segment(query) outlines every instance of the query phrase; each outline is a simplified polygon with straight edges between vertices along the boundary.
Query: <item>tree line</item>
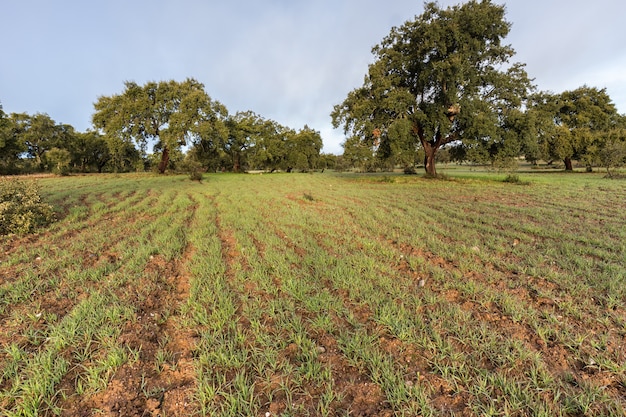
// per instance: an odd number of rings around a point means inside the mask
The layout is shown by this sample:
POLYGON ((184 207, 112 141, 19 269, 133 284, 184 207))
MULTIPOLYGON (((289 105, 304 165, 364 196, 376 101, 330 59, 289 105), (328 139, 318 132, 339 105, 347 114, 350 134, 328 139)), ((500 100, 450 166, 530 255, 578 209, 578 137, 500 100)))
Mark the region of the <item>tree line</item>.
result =
POLYGON ((510 63, 516 51, 504 42, 511 25, 505 19, 505 7, 487 0, 471 1, 444 9, 434 2, 426 3, 423 14, 392 30, 372 51, 375 58, 369 68, 362 86, 350 92, 342 103, 335 106, 330 116, 335 128, 343 126, 347 139, 343 144, 344 154, 338 157, 321 154, 322 140, 320 133, 306 126, 297 131, 249 111, 230 114, 224 106, 206 93, 203 85, 196 80, 149 82, 144 85, 126 81, 122 94, 98 97, 94 106, 93 129, 83 133, 77 132, 69 125, 57 124, 44 114, 5 114, 0 107, 0 173, 39 171, 121 171, 154 169, 162 173, 168 169, 189 168, 211 171, 225 170, 239 172, 249 169, 300 171, 329 167, 371 170, 402 167, 409 172, 422 165, 427 175, 437 176, 436 161, 470 162, 498 167, 512 166, 520 156, 531 162, 559 163, 567 170, 573 170, 573 160, 590 170, 595 166, 604 166, 611 175, 612 169, 626 164, 626 116, 619 114, 606 89, 585 86, 559 93, 537 91, 521 62, 510 63))
POLYGON ((192 78, 182 82, 172 81, 149 82, 144 85, 126 81, 123 93, 99 97, 94 105, 95 111, 92 117, 93 129, 79 133, 70 125, 56 123, 47 114, 4 113, 0 105, 0 174, 51 172, 62 174, 73 172, 121 172, 152 169, 162 173, 168 170, 234 171, 239 172, 251 169, 267 170, 304 171, 332 166, 335 157, 320 153, 323 145, 320 133, 306 125, 297 131, 249 111, 229 114, 225 106, 214 100, 206 93, 202 84, 192 78))

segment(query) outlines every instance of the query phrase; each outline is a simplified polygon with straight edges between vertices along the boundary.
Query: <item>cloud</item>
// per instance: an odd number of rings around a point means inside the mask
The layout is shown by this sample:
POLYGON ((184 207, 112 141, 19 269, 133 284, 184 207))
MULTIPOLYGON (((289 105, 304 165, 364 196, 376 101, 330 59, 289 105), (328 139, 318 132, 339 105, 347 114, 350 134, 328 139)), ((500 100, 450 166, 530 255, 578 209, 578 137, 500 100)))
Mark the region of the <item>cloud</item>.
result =
MULTIPOLYGON (((412 0, 321 0, 317 1, 285 0, 215 2, 200 0, 112 0, 105 2, 24 0, 6 4, 0 16, 0 34, 5 40, 0 68, 0 100, 6 112, 45 112, 58 122, 73 124, 79 131, 89 128, 93 105, 99 96, 122 92, 124 80, 143 82, 192 77, 203 83, 211 97, 224 103, 231 113, 248 110, 298 130, 306 125, 322 132, 326 151, 341 153, 342 131, 332 129, 330 116, 333 106, 342 102, 351 90, 360 86, 372 60, 371 49, 389 33, 392 26, 397 26, 421 13, 423 3, 412 0)), ((626 112, 626 86, 621 70, 625 68, 626 46, 620 36, 626 5, 617 0, 596 0, 592 3, 579 0, 507 2, 507 18, 513 25, 508 41, 518 53, 514 60, 528 63, 527 70, 540 89, 555 91, 574 88, 584 84, 606 88, 621 112, 626 112)), ((459 2, 447 0, 439 2, 442 8, 459 2)))

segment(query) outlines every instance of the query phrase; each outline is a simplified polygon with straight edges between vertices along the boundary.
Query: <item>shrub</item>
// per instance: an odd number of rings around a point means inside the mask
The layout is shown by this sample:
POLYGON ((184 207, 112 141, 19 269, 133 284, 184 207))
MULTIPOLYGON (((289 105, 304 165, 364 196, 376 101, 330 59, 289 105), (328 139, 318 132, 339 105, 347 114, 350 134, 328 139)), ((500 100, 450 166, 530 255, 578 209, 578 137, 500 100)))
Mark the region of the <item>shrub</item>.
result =
POLYGON ((502 182, 520 185, 529 185, 530 183, 531 182, 521 180, 519 176, 516 174, 508 174, 506 178, 502 182))
POLYGON ((203 173, 200 171, 191 171, 189 174, 189 178, 193 181, 197 181, 201 182, 203 178, 203 173))
POLYGON ((201 163, 196 159, 192 157, 187 156, 183 161, 178 164, 178 169, 183 172, 189 175, 189 179, 193 181, 197 181, 201 182, 203 178, 203 167, 201 163))
POLYGON ((34 180, 29 182, 13 179, 0 179, 0 235, 13 234, 24 234, 33 232, 36 228, 45 226, 54 220, 54 212, 52 206, 41 201, 38 188, 34 180))

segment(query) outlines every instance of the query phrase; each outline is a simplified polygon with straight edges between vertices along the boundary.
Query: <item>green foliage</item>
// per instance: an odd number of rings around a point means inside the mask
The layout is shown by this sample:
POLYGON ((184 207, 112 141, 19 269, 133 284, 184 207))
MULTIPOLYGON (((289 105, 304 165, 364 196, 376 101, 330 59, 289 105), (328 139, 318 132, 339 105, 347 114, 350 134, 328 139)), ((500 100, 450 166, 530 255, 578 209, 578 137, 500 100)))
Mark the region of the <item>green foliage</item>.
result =
POLYGON ((621 140, 612 138, 605 143, 603 148, 600 150, 599 155, 602 166, 606 168, 608 178, 609 177, 616 177, 615 169, 626 165, 626 140, 621 140))
POLYGON ((45 226, 54 220, 54 212, 52 206, 41 201, 38 188, 35 182, 10 179, 0 179, 0 235, 11 234, 24 234, 34 232, 37 228, 45 226))
POLYGON ((471 1, 464 4, 442 9, 435 2, 427 3, 423 14, 399 27, 393 28, 388 36, 373 51, 377 59, 370 67, 363 86, 351 92, 341 105, 336 105, 331 115, 335 128, 343 123, 346 133, 350 132, 381 158, 397 157, 405 161, 405 154, 415 152, 419 146, 425 151, 425 169, 432 176, 436 176, 435 157, 438 150, 447 144, 460 141, 476 146, 489 146, 504 140, 515 140, 517 133, 511 120, 517 118, 522 100, 531 84, 521 64, 506 65, 514 53, 512 48, 502 43, 509 31, 510 24, 504 20, 505 8, 487 1, 471 1), (498 68, 509 67, 504 72, 498 68))
POLYGON ((203 137, 212 135, 220 130, 221 116, 226 114, 226 109, 218 102, 212 100, 204 90, 204 85, 193 79, 188 79, 183 82, 170 81, 150 82, 141 87, 134 82, 126 82, 124 93, 117 95, 100 97, 94 105, 96 112, 93 116, 93 122, 96 127, 103 130, 108 136, 114 137, 126 143, 136 143, 144 152, 149 142, 154 142, 161 158, 157 168, 162 174, 168 167, 171 152, 177 151, 189 141, 196 142, 203 137))
POLYGON ((606 168, 608 177, 613 177, 616 175, 614 171, 615 169, 626 165, 626 115, 621 115, 615 118, 615 125, 605 133, 604 139, 603 143, 599 146, 598 155, 601 165, 606 168))
POLYGON ((12 119, 7 116, 0 105, 0 174, 8 174, 13 173, 16 168, 18 160, 18 155, 26 150, 24 144, 20 142, 14 132, 12 119))
POLYGON ((84 133, 77 133, 74 138, 71 149, 72 151, 72 164, 81 172, 96 171, 101 173, 113 158, 112 149, 110 149, 106 139, 96 131, 88 131, 84 133))
POLYGON ((53 148, 47 152, 47 159, 48 165, 51 171, 56 174, 62 176, 69 175, 71 161, 72 157, 69 151, 65 149, 53 148))
POLYGON ((525 150, 528 160, 535 160, 542 159, 547 161, 560 160, 564 162, 566 170, 572 170, 571 160, 578 160, 589 168, 600 160, 599 150, 603 148, 611 130, 619 116, 615 107, 605 89, 584 86, 577 89, 556 94, 542 92, 532 96, 529 102, 529 107, 527 111, 528 129, 535 142, 531 145, 526 145, 525 150))
POLYGON ((45 170, 47 163, 47 152, 54 148, 67 148, 74 134, 73 126, 58 124, 46 114, 38 113, 32 116, 24 113, 13 115, 15 133, 21 142, 25 143, 27 154, 34 160, 37 165, 39 170, 45 170))
POLYGON ((203 170, 201 162, 196 159, 193 155, 187 155, 183 161, 178 165, 179 170, 188 174, 190 179, 193 181, 202 181, 203 177, 203 170))
POLYGON ((291 135, 286 143, 286 164, 289 169, 296 169, 304 172, 316 168, 320 156, 320 152, 323 144, 320 133, 306 126, 298 132, 291 135))
POLYGON ((240 172, 244 170, 247 165, 246 155, 246 151, 252 147, 259 140, 264 122, 260 116, 250 111, 239 112, 234 115, 227 118, 225 124, 227 131, 226 139, 223 145, 223 150, 230 158, 230 166, 234 172, 240 172))

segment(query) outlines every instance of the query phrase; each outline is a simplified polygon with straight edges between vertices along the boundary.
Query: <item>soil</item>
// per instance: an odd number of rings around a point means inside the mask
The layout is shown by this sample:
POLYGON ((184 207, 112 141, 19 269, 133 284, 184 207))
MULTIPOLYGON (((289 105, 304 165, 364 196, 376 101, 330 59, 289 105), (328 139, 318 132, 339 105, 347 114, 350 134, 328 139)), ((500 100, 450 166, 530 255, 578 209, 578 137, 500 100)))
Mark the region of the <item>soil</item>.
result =
MULTIPOLYGON (((179 310, 190 295, 190 275, 185 267, 195 254, 195 247, 188 245, 179 259, 169 261, 160 255, 153 255, 145 266, 142 278, 129 284, 116 295, 135 306, 135 317, 124 326, 118 342, 139 356, 120 366, 102 391, 86 395, 75 394, 75 384, 79 369, 71 369, 58 385, 58 405, 63 416, 177 416, 192 415, 198 411, 194 400, 196 373, 193 354, 199 335, 183 325, 179 310), (161 350, 174 353, 157 370, 155 358, 161 350)), ((378 236, 378 243, 405 256, 395 263, 396 271, 414 281, 414 288, 427 288, 486 326, 495 329, 504 337, 518 341, 530 352, 538 354, 551 374, 559 378, 569 374, 573 384, 592 384, 603 387, 614 397, 626 397, 626 385, 612 374, 590 362, 573 359, 570 351, 558 341, 542 338, 527 324, 514 320, 495 303, 480 304, 453 288, 444 288, 433 285, 430 278, 413 269, 406 259, 410 256, 447 271, 459 270, 456 263, 423 249, 400 243, 386 236, 378 236)), ((372 319, 373 313, 368 305, 355 302, 346 290, 334 288, 329 283, 328 288, 369 334, 377 335, 377 342, 382 350, 393 357, 414 378, 405 380, 406 385, 423 384, 433 388, 429 405, 447 415, 474 416, 467 406, 470 394, 453 386, 430 369, 430 352, 421 351, 411 344, 397 339, 372 319)), ((335 391, 343 394, 329 405, 331 415, 390 417, 395 415, 380 386, 373 382, 367 370, 350 362, 341 351, 337 337, 306 324, 308 332, 318 346, 319 360, 331 369, 335 391)), ((42 277, 40 286, 31 300, 0 313, 0 346, 18 343, 26 351, 35 352, 43 342, 37 338, 37 330, 43 330, 48 320, 63 317, 86 296, 86 288, 63 286, 45 286, 48 277, 42 277), (40 319, 28 323, 17 319, 46 311, 40 319), (24 337, 26 325, 33 329, 24 337)), ((526 276, 499 270, 509 281, 494 282, 479 273, 467 273, 462 279, 470 279, 495 291, 506 292, 517 303, 554 317, 562 317, 558 302, 567 301, 557 285, 544 278, 526 276)), ((261 415, 277 416, 295 405, 312 415, 317 415, 317 406, 322 387, 309 386, 288 399, 278 388, 289 383, 289 375, 276 374, 268 381, 256 381, 255 393, 264 407, 261 415)), ((228 229, 218 216, 216 222, 227 279, 233 280, 236 269, 250 270, 250 266, 239 250, 234 232, 228 229)), ((50 250, 46 232, 38 235, 4 238, 1 242, 0 260, 4 261, 28 245, 32 254, 40 246, 42 254, 50 250)), ((85 269, 116 262, 119 257, 110 246, 99 255, 84 251, 81 255, 85 269)), ((624 334, 609 332, 599 320, 595 325, 584 330, 592 334, 608 334, 607 350, 618 352, 626 342, 624 334)), ((242 301, 248 296, 268 301, 272 298, 253 282, 247 282, 239 296, 242 301)), ((276 225, 268 223, 296 256, 304 259, 308 252, 292 240, 276 225)), ((22 272, 20 264, 0 268, 0 283, 7 284, 16 281, 22 272)), ((298 194, 289 194, 286 199, 313 210, 324 210, 323 202, 304 198, 298 194)), ((314 236, 318 246, 331 253, 346 242, 335 241, 336 245, 328 245, 336 238, 330 233, 314 236)), ((290 342, 281 353, 281 359, 298 365, 298 346, 290 342)), ((331 315, 338 327, 350 329, 352 325, 338 315, 331 315)), ((265 244, 253 237, 252 242, 261 258, 266 252, 265 244)), ((267 332, 279 334, 272 322, 266 321, 267 332)), ((624 307, 615 307, 615 316, 626 317, 624 307)), ((74 239, 80 231, 71 231, 63 240, 74 239)), ((279 291, 283 283, 276 277, 273 283, 279 291)), ((461 343, 452 342, 459 352, 466 348, 461 343)), ((297 312, 305 323, 309 323, 305 312, 297 312)), ((237 323, 244 328, 250 324, 243 318, 237 323)), ((486 359, 484 366, 488 369, 497 367, 486 359)), ((40 259, 28 260, 36 267, 40 259)), ((11 388, 0 382, 0 390, 11 388)), ((481 265, 486 268, 499 269, 494 265, 481 265)), ((0 360, 6 359, 6 353, 1 352, 0 360)))

